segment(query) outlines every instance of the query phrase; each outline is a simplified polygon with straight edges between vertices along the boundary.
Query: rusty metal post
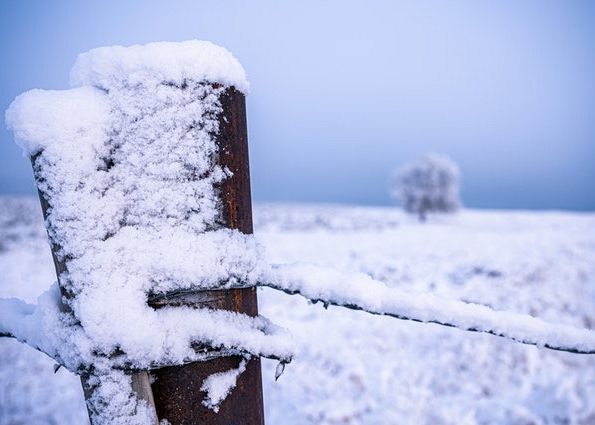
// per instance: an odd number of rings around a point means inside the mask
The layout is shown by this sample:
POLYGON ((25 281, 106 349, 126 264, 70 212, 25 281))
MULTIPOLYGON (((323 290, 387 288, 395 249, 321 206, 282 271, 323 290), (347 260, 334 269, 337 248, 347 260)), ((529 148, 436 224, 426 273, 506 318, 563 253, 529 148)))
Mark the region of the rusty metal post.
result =
MULTIPOLYGON (((205 394, 200 391, 202 383, 209 375, 237 368, 241 360, 240 356, 231 356, 181 366, 164 368, 151 372, 155 380, 152 385, 156 408, 160 420, 166 419, 173 425, 206 424, 211 425, 264 425, 261 367, 259 358, 254 358, 249 361, 245 371, 240 376, 236 387, 222 403, 217 414, 201 404, 205 394)), ((253 233, 245 102, 244 95, 231 87, 223 93, 220 99, 223 111, 219 117, 219 133, 216 139, 219 155, 219 165, 227 168, 234 174, 218 187, 220 195, 221 207, 219 223, 223 227, 235 229, 247 234, 253 233)), ((258 314, 256 288, 206 291, 200 293, 200 307, 229 310, 254 316, 258 314)), ((180 300, 171 299, 172 305, 179 305, 180 300)), ((160 306, 167 305, 167 300, 161 300, 160 306)))
MULTIPOLYGON (((211 374, 237 368, 242 358, 237 356, 232 356, 175 367, 164 368, 152 372, 155 380, 150 390, 148 372, 136 372, 133 376, 133 385, 138 397, 152 405, 154 400, 159 420, 166 419, 173 425, 201 424, 212 425, 230 425, 235 424, 264 425, 262 385, 260 359, 254 358, 248 362, 246 369, 240 376, 236 387, 221 405, 218 414, 202 405, 204 395, 200 390, 203 381, 211 374)), ((247 234, 253 233, 249 171, 245 99, 243 94, 230 87, 220 98, 223 111, 219 117, 219 133, 216 139, 219 153, 218 164, 234 173, 219 186, 221 209, 218 222, 220 226, 238 230, 247 234)), ((192 299, 192 306, 235 311, 254 316, 258 314, 256 288, 241 289, 206 291, 200 293, 199 301, 192 299)), ((52 246, 52 255, 58 278, 66 269, 66 263, 57 259, 58 246, 52 246)), ((180 305, 180 299, 156 300, 155 309, 169 304, 180 305)), ((43 213, 46 220, 49 204, 43 194, 39 193, 43 213)), ((81 379, 87 399, 92 391, 87 384, 87 380, 83 375, 81 379)), ((71 297, 60 284, 63 295, 67 298, 71 297)), ((34 171, 36 157, 32 157, 34 171)))

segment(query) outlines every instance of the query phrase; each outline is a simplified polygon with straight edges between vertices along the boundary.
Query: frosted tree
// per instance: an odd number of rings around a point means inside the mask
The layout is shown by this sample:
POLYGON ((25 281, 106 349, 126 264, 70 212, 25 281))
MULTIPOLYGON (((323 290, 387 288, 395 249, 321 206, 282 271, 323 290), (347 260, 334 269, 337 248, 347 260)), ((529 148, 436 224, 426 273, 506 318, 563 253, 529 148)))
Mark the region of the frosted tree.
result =
POLYGON ((427 154, 418 160, 406 165, 396 172, 391 183, 391 194, 402 206, 408 212, 418 214, 420 221, 425 221, 428 212, 452 212, 458 209, 461 204, 459 196, 459 180, 460 174, 458 166, 447 156, 432 154, 427 154))

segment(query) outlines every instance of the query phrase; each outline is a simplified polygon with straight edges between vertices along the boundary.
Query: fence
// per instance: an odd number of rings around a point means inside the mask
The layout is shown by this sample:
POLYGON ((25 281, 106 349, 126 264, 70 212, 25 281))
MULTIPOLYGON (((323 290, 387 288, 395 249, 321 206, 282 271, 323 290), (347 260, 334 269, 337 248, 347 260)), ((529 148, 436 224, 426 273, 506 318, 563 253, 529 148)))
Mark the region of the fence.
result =
POLYGON ((257 313, 256 286, 266 286, 292 295, 299 294, 310 300, 401 319, 433 323, 510 338, 518 342, 578 353, 595 354, 595 332, 547 323, 535 318, 389 288, 365 275, 348 273, 311 265, 270 265, 263 262, 251 237, 252 225, 243 73, 228 52, 210 44, 191 42, 107 49, 81 58, 74 73, 83 86, 60 94, 32 92, 11 105, 8 121, 31 158, 52 247, 61 296, 52 288, 37 307, 14 300, 0 300, 0 305, 7 313, 0 321, 0 335, 15 337, 40 350, 82 377, 92 423, 157 423, 260 424, 264 424, 260 357, 279 359, 278 376, 294 352, 284 333, 257 313), (227 385, 220 394, 210 394, 209 384, 214 376, 227 385))

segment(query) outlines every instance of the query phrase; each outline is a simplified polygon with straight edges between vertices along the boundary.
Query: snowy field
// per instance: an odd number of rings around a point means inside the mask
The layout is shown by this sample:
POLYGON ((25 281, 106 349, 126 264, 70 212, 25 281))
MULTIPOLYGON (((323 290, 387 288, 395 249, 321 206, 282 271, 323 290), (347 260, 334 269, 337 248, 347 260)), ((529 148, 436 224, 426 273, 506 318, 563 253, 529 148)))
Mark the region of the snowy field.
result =
MULTIPOLYGON (((263 288, 259 294, 260 312, 291 330, 300 349, 277 383, 273 380, 276 363, 264 360, 265 407, 268 425, 335 424, 595 424, 595 357, 542 350, 486 335, 380 317, 333 307, 310 305, 304 299, 263 288)), ((595 329, 595 214, 465 211, 453 216, 433 217, 424 225, 396 209, 297 205, 256 205, 255 210, 255 232, 273 262, 307 261, 365 273, 392 286, 411 291, 430 291, 442 297, 486 304, 496 309, 526 313, 554 322, 595 329)), ((86 424, 86 413, 78 378, 63 369, 54 374, 52 362, 42 355, 11 340, 0 340, 0 425, 86 424)), ((0 199, 0 297, 16 296, 31 303, 55 278, 37 199, 0 199)))

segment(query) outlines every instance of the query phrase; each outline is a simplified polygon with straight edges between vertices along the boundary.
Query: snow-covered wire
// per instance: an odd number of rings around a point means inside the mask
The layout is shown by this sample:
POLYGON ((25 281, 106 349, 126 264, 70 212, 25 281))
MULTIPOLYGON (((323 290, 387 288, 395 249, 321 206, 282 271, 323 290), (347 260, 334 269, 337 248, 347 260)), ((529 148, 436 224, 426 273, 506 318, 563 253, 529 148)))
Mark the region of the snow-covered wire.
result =
POLYGON ((332 305, 363 311, 377 315, 384 315, 403 320, 437 324, 469 331, 485 333, 510 339, 520 343, 539 346, 555 350, 581 354, 595 354, 595 331, 559 324, 553 324, 528 315, 494 310, 486 306, 459 301, 443 299, 431 294, 405 292, 397 288, 391 288, 363 273, 351 273, 309 264, 276 265, 263 276, 259 286, 266 286, 292 295, 298 294, 314 302, 322 302, 325 306, 332 305))
MULTIPOLYGON (((581 354, 595 354, 595 332, 566 325, 549 323, 537 318, 517 313, 493 310, 487 306, 440 298, 432 294, 412 293, 389 287, 365 274, 341 271, 311 264, 292 264, 264 268, 258 286, 269 287, 291 295, 298 294, 315 303, 320 302, 326 306, 332 305, 415 322, 432 323, 474 332, 480 332, 510 339, 522 343, 562 351, 581 354)), ((181 341, 188 341, 190 346, 183 357, 173 358, 163 355, 140 359, 128 356, 124 351, 109 354, 112 367, 127 370, 154 369, 232 355, 254 355, 289 363, 292 357, 291 343, 285 332, 263 317, 252 318, 241 314, 212 310, 183 308, 187 320, 205 324, 194 329, 195 336, 182 335, 181 341)), ((69 369, 79 373, 87 369, 79 361, 68 360, 69 354, 65 342, 74 340, 68 334, 74 332, 84 333, 80 326, 64 323, 64 312, 60 311, 59 292, 55 284, 52 289, 40 297, 39 305, 32 305, 16 299, 0 299, 0 308, 4 312, 0 319, 0 337, 13 337, 43 352, 69 369)), ((167 314, 180 309, 169 307, 159 312, 167 314)), ((164 320, 159 323, 165 326, 177 322, 164 320)), ((161 332, 175 337, 176 333, 161 332)))
POLYGON ((103 353, 80 324, 73 320, 69 313, 61 311, 61 297, 58 287, 55 283, 50 289, 40 296, 37 305, 29 304, 17 299, 0 299, 0 336, 14 338, 44 353, 74 373, 87 374, 99 357, 109 358, 111 368, 131 371, 161 368, 232 355, 259 356, 287 363, 292 359, 294 347, 289 333, 262 316, 252 317, 242 314, 219 310, 195 309, 180 307, 162 309, 153 311, 155 326, 152 332, 154 338, 145 339, 147 355, 116 350, 103 353), (184 332, 179 331, 182 323, 186 323, 184 332))

